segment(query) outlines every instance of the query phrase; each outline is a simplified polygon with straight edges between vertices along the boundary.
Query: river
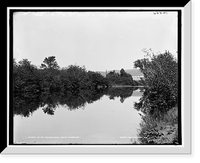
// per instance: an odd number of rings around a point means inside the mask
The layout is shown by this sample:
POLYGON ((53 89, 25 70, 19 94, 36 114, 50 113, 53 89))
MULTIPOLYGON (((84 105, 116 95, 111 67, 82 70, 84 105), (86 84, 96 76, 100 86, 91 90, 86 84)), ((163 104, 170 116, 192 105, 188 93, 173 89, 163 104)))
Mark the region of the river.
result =
POLYGON ((61 98, 55 99, 59 96, 49 96, 41 100, 41 95, 39 100, 24 101, 25 98, 15 98, 14 119, 14 144, 133 144, 137 142, 138 138, 138 131, 140 127, 141 118, 139 114, 140 112, 134 109, 134 103, 138 101, 142 95, 142 92, 129 88, 119 89, 115 88, 108 91, 107 93, 103 92, 94 99, 96 95, 91 95, 91 100, 88 95, 82 93, 82 94, 66 100, 65 96, 65 103, 61 98))

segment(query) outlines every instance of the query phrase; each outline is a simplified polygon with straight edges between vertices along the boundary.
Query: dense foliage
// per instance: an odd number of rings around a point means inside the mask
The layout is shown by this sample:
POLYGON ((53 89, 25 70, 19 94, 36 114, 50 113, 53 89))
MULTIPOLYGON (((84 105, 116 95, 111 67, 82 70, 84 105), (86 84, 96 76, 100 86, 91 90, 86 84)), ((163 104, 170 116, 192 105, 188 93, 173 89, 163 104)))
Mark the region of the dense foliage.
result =
POLYGON ((141 59, 134 62, 135 67, 139 67, 144 75, 144 79, 143 81, 145 86, 145 90, 142 96, 139 101, 134 105, 136 109, 141 111, 142 122, 140 124, 140 128, 138 138, 140 136, 139 143, 146 144, 181 144, 179 137, 178 128, 178 68, 178 64, 176 60, 169 52, 165 52, 165 53, 157 55, 151 55, 147 53, 148 58, 141 59))
POLYGON ((21 60, 17 63, 13 60, 13 75, 14 93, 41 92, 57 92, 61 93, 72 92, 76 92, 87 89, 98 89, 107 88, 113 84, 128 85, 134 85, 134 82, 130 74, 128 74, 122 69, 119 74, 114 72, 110 72, 106 77, 103 76, 99 73, 91 71, 86 71, 85 67, 81 67, 76 65, 71 65, 65 68, 60 68, 54 56, 50 56, 45 58, 43 62, 39 68, 31 64, 31 62, 26 59, 21 60))
POLYGON ((106 77, 111 84, 114 85, 112 84, 117 85, 133 85, 135 86, 139 84, 135 81, 133 79, 131 75, 125 72, 126 71, 122 68, 120 71, 120 73, 116 73, 114 69, 114 71, 110 71, 106 76, 106 77))
POLYGON ((14 61, 13 68, 13 79, 14 85, 13 90, 14 88, 14 93, 21 93, 32 92, 36 92, 40 91, 41 87, 40 86, 41 81, 40 74, 38 70, 35 66, 31 64, 31 62, 26 59, 21 60, 18 64, 14 61))
POLYGON ((75 91, 79 91, 83 89, 94 89, 101 85, 108 86, 108 82, 107 79, 100 74, 95 72, 89 71, 85 71, 87 70, 83 67, 82 67, 71 65, 69 67, 60 69, 56 61, 54 56, 50 56, 52 57, 45 58, 39 69, 35 66, 31 64, 31 62, 26 59, 21 60, 17 64, 14 60, 13 63, 13 75, 14 93, 22 93, 33 92, 31 93, 40 92, 56 92, 65 93, 69 91, 73 92, 75 91))
POLYGON ((147 58, 135 61, 134 63, 135 67, 139 67, 141 71, 144 75, 144 83, 146 87, 145 91, 140 101, 140 102, 135 104, 136 108, 141 109, 145 112, 153 112, 157 110, 168 110, 175 106, 177 104, 178 100, 178 66, 177 62, 174 58, 169 52, 165 52, 164 54, 155 55, 151 55, 149 60, 148 58, 147 58))

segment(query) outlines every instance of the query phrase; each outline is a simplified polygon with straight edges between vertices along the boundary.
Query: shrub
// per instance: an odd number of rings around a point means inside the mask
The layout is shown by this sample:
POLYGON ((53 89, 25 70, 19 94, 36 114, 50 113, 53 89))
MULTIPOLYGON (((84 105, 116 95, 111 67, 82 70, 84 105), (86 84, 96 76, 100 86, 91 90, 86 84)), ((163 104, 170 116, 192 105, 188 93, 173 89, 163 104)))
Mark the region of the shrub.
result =
POLYGON ((147 58, 135 61, 134 64, 135 67, 139 67, 141 71, 144 75, 144 82, 147 88, 140 102, 142 104, 137 104, 135 105, 145 107, 147 108, 142 110, 148 110, 150 111, 158 109, 166 110, 170 109, 176 105, 178 100, 178 66, 177 62, 174 58, 171 53, 167 52, 163 53, 165 54, 153 55, 147 54, 147 56, 151 59, 147 58))

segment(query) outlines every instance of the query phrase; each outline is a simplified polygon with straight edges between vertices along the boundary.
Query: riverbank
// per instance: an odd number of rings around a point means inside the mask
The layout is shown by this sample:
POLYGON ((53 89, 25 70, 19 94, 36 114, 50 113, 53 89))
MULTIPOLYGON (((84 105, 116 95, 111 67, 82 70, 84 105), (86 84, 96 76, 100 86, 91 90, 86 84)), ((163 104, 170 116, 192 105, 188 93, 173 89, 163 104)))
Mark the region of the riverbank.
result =
POLYGON ((157 143, 162 144, 178 144, 178 107, 174 107, 165 114, 163 120, 159 123, 157 129, 158 127, 159 131, 162 135, 159 139, 156 140, 157 143))
POLYGON ((141 142, 144 144, 178 144, 178 107, 174 107, 165 113, 162 118, 155 118, 150 115, 144 115, 142 119, 143 119, 144 123, 141 124, 141 131, 140 135, 142 138, 141 137, 141 142))

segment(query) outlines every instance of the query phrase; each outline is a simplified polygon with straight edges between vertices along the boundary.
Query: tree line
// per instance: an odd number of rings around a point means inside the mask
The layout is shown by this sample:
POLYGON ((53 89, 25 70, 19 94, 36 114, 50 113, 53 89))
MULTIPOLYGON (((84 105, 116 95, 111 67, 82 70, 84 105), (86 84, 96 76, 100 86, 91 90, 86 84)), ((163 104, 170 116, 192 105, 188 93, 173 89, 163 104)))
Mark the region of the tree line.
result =
POLYGON ((58 92, 62 93, 71 92, 77 92, 81 90, 90 89, 98 89, 107 88, 115 84, 126 85, 137 85, 137 82, 134 82, 130 74, 127 74, 122 68, 119 74, 114 72, 114 71, 107 74, 106 77, 102 76, 100 73, 92 71, 87 71, 84 66, 70 65, 64 68, 60 68, 56 60, 55 56, 51 56, 45 58, 43 62, 39 68, 31 63, 28 59, 23 59, 17 63, 14 59, 13 62, 13 85, 14 93, 25 93, 30 92, 34 93, 45 92, 58 92))

